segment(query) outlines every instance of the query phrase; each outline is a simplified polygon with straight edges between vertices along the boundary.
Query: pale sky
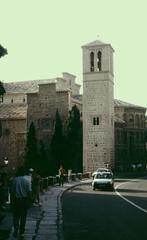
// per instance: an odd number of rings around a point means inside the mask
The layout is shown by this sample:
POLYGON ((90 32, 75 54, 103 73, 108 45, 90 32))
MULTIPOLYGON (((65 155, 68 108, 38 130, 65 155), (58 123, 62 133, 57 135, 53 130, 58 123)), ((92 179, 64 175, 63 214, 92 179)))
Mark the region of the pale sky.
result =
POLYGON ((61 76, 61 72, 68 72, 77 76, 77 83, 82 84, 82 45, 98 39, 104 42, 111 44, 115 51, 114 56, 114 86, 115 98, 142 106, 147 107, 147 51, 147 29, 146 25, 147 19, 147 0, 0 0, 0 42, 8 51, 8 55, 0 59, 0 80, 4 82, 20 81, 52 78, 61 76))

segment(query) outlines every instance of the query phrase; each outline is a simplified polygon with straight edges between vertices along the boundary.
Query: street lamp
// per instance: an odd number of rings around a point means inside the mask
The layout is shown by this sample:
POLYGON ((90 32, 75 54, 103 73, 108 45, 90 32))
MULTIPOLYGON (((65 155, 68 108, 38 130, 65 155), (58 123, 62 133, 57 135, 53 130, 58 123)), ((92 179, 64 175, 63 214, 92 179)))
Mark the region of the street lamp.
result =
POLYGON ((4 157, 3 163, 1 164, 0 165, 0 169, 2 169, 8 165, 8 157, 4 157))
POLYGON ((7 165, 8 165, 8 157, 5 157, 4 160, 4 164, 7 165))

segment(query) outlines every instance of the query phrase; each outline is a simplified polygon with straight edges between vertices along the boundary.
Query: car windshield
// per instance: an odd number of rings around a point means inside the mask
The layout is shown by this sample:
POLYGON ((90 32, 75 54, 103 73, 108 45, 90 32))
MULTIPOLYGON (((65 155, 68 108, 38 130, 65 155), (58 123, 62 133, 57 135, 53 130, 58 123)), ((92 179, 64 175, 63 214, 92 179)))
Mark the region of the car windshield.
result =
POLYGON ((95 171, 98 172, 109 172, 107 171, 111 172, 109 171, 111 170, 103 168, 99 168, 95 171))
POLYGON ((110 173, 103 173, 99 174, 99 173, 94 177, 97 179, 103 179, 101 178, 106 179, 111 179, 112 178, 112 174, 110 173))

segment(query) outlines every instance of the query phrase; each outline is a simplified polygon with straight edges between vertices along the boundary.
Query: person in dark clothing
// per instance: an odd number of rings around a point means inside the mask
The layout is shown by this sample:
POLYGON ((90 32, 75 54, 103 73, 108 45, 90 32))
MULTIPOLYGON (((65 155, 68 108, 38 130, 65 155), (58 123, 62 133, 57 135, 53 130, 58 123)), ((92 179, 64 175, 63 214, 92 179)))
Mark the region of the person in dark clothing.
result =
POLYGON ((21 168, 19 168, 16 176, 13 181, 12 185, 11 194, 12 205, 13 215, 13 224, 14 230, 13 237, 17 237, 17 236, 19 232, 20 236, 23 236, 25 231, 25 228, 27 213, 31 199, 31 190, 32 192, 31 186, 31 182, 27 179, 24 176, 24 170, 21 166, 21 168))
POLYGON ((32 178, 32 190, 33 202, 34 204, 38 204, 40 207, 40 184, 41 178, 39 172, 37 171, 38 172, 34 172, 32 178))
POLYGON ((58 171, 59 173, 59 185, 62 185, 63 187, 64 179, 65 171, 62 165, 61 165, 58 171))

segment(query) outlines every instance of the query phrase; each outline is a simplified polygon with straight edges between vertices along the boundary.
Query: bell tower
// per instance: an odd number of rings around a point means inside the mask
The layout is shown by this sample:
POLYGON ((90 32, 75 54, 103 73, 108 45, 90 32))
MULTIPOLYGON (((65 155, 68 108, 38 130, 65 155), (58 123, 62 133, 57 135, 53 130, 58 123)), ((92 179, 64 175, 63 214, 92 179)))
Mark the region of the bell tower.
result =
POLYGON ((114 98, 113 93, 113 53, 114 51, 110 44, 106 44, 98 40, 90 43, 82 46, 83 52, 83 165, 84 171, 89 171, 91 172, 95 170, 99 167, 108 167, 112 168, 114 163, 114 106, 113 102, 114 98))

